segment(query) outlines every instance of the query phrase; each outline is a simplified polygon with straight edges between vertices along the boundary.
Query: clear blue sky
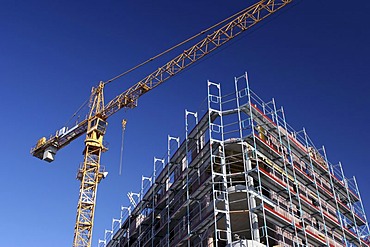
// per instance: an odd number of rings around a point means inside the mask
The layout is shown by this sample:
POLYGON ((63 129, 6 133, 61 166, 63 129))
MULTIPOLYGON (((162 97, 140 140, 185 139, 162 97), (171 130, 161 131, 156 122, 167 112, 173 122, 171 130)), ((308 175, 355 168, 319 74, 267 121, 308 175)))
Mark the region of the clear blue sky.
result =
MULTIPOLYGON (((240 10, 254 1, 168 1, 28 1, 1 0, 0 17, 0 62, 2 118, 0 122, 2 137, 0 193, 2 200, 0 206, 0 246, 71 246, 80 181, 74 179, 82 158, 83 136, 58 153, 55 162, 48 164, 30 156, 29 151, 39 138, 52 133, 63 125, 80 105, 89 97, 90 89, 101 80, 106 80, 240 10)), ((141 98, 137 108, 126 112, 122 111, 110 118, 108 132, 105 138, 110 144, 110 150, 104 154, 102 162, 111 174, 99 186, 93 242, 94 247, 111 224, 112 217, 119 217, 120 205, 128 205, 127 191, 139 191, 141 175, 151 175, 153 156, 162 157, 166 152, 167 135, 184 136, 184 109, 197 110, 206 95, 206 79, 221 82, 225 92, 232 92, 233 78, 248 71, 252 88, 267 101, 272 97, 285 108, 288 122, 296 129, 306 128, 317 146, 325 145, 331 163, 342 161, 346 176, 357 176, 366 210, 370 215, 370 196, 368 192, 370 180, 369 108, 370 104, 370 34, 368 15, 370 11, 370 1, 360 0, 354 4, 347 1, 306 1, 294 2, 292 7, 265 22, 224 49, 141 98), (128 118, 122 176, 118 176, 120 152, 121 118, 128 118)), ((110 99, 166 61, 165 59, 108 86, 106 97, 110 99)))

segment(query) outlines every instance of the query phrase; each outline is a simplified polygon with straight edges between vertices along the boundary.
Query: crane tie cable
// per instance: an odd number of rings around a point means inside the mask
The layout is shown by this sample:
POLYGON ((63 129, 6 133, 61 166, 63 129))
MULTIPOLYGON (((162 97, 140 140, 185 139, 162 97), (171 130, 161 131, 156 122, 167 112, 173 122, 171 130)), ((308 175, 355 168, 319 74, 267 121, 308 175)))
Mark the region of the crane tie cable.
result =
POLYGON ((76 111, 65 124, 64 126, 68 126, 68 125, 70 122, 82 109, 83 108, 86 106, 89 100, 85 100, 85 101, 76 111))
POLYGON ((179 47, 180 46, 185 44, 198 37, 220 25, 237 16, 249 9, 253 7, 254 6, 251 6, 227 18, 208 28, 189 38, 172 47, 141 63, 118 75, 104 82, 104 84, 108 84, 113 81, 139 68, 156 59, 179 47))

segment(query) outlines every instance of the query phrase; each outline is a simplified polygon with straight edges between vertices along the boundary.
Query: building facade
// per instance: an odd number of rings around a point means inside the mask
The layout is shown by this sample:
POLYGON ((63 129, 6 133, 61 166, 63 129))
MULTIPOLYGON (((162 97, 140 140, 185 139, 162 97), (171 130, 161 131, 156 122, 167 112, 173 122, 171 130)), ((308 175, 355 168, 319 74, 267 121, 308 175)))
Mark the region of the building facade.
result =
POLYGON ((131 203, 130 207, 122 207, 121 219, 113 219, 112 229, 105 232, 105 240, 99 240, 99 246, 119 247, 134 246, 258 246, 370 246, 369 227, 359 191, 355 178, 345 178, 341 164, 331 164, 328 160, 324 147, 316 148, 304 130, 296 131, 286 123, 283 109, 276 107, 275 101, 265 102, 249 88, 248 77, 245 75, 235 79, 235 93, 222 96, 220 84, 208 81, 208 108, 205 114, 198 119, 198 114, 186 111, 186 137, 181 143, 178 138, 168 137, 168 157, 164 159, 154 159, 154 172, 152 176, 143 178, 140 193, 128 193, 131 203), (190 122, 196 122, 192 128, 190 122))

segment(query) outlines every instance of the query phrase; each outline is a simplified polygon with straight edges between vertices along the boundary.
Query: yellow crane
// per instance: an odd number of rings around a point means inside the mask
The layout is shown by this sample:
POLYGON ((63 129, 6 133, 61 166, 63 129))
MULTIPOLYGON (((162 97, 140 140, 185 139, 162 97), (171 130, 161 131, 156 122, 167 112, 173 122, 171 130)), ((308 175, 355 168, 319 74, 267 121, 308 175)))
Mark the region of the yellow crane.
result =
POLYGON ((69 129, 65 128, 62 129, 48 139, 44 137, 37 142, 36 146, 31 149, 31 155, 48 162, 52 162, 57 151, 66 146, 71 142, 82 135, 86 133, 84 155, 84 161, 78 172, 77 177, 81 182, 78 202, 73 244, 74 247, 90 247, 91 243, 95 208, 97 187, 102 178, 105 178, 106 173, 101 170, 100 163, 101 154, 107 150, 103 143, 103 138, 106 132, 107 126, 107 119, 122 108, 130 109, 136 107, 138 102, 139 97, 153 89, 218 48, 267 17, 289 4, 293 0, 262 0, 258 2, 222 22, 226 24, 209 34, 203 39, 141 80, 113 99, 106 104, 104 102, 104 86, 111 81, 104 82, 100 82, 98 86, 92 88, 90 99, 90 110, 88 116, 69 129))

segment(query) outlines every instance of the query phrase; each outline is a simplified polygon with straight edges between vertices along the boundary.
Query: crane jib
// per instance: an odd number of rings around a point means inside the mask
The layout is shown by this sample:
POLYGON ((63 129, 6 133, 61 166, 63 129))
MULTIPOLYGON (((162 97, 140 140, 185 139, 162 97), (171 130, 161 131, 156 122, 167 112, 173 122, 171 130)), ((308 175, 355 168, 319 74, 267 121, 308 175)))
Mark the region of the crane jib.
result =
MULTIPOLYGON (((163 83, 170 78, 201 59, 205 56, 210 53, 267 17, 293 1, 291 0, 283 0, 277 1, 267 0, 263 0, 247 8, 231 21, 186 50, 182 53, 159 68, 107 103, 99 115, 106 119, 118 111, 123 108, 132 108, 136 107, 138 98, 147 92, 163 83)), ((72 141, 87 132, 87 119, 85 119, 77 124, 77 128, 61 138, 57 134, 52 136, 47 140, 40 139, 36 146, 31 149, 31 154, 38 158, 43 159, 44 155, 48 148, 54 147, 55 152, 67 145, 72 141)))

